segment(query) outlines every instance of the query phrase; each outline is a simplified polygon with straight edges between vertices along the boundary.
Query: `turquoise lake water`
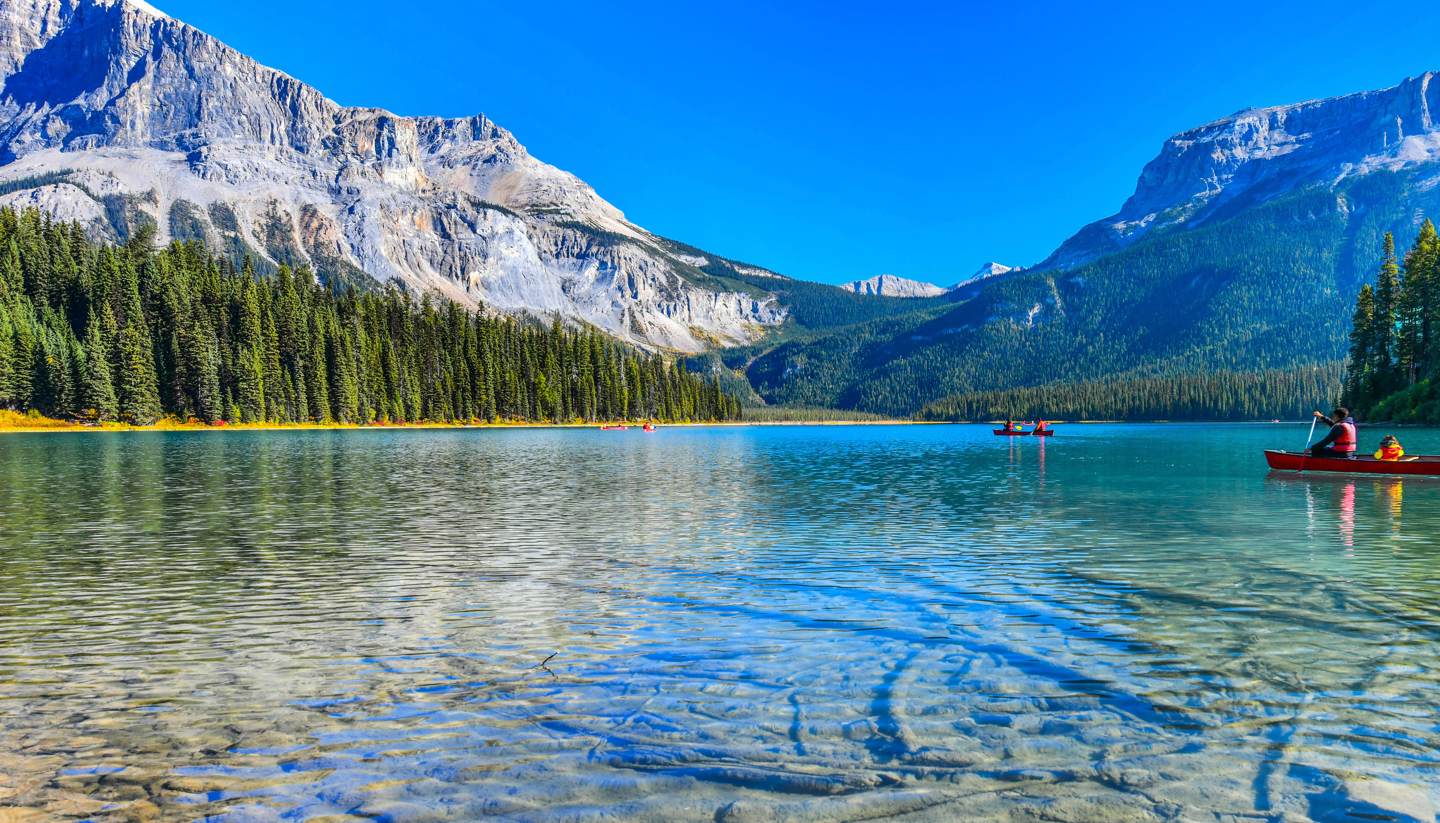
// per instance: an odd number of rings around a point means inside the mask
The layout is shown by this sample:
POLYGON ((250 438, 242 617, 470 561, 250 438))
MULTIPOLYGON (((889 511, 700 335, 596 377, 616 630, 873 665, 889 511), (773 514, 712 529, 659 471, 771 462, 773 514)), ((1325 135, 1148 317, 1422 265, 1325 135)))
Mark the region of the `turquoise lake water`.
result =
MULTIPOLYGON (((985 426, 664 429, 656 434, 570 430, 58 434, 0 436, 0 804, 59 819, 278 819, 797 820, 1434 820, 1440 786, 1440 480, 1270 476, 1260 449, 1302 446, 1308 426, 1062 426, 1053 441, 995 438, 985 426)), ((1399 430, 1410 452, 1440 453, 1440 430, 1399 430)))

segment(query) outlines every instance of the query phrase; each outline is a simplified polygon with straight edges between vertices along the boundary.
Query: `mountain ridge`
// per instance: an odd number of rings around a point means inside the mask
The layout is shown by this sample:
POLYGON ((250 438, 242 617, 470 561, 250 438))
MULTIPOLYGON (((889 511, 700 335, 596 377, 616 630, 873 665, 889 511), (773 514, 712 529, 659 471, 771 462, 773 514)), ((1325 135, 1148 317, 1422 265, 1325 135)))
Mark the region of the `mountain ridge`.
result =
MULTIPOLYGON (((1431 114, 1440 99, 1440 86, 1428 72, 1386 89, 1275 107, 1253 108, 1177 133, 1141 171, 1134 192, 1115 215, 1082 228, 1038 266, 993 277, 907 314, 876 319, 840 331, 790 340, 725 361, 743 372, 763 401, 907 415, 928 404, 974 412, 981 405, 1022 396, 1080 399, 1123 374, 1138 393, 1169 379, 1176 392, 1214 384, 1195 377, 1223 373, 1253 390, 1248 374, 1276 382, 1277 394, 1315 384, 1293 370, 1328 369, 1344 358, 1354 296, 1362 284, 1374 280, 1386 232, 1406 247, 1425 216, 1440 213, 1440 131, 1431 114), (1013 391, 1046 386, 1040 394, 1013 391)), ((1237 407, 1215 398, 1192 403, 1194 414, 1225 414, 1237 407)))
POLYGON ((934 284, 901 277, 891 274, 883 273, 867 279, 853 281, 841 287, 856 294, 907 298, 912 297, 933 297, 945 294, 948 290, 934 284))
POLYGON ((1154 231, 1189 224, 1194 225, 1312 184, 1334 184, 1375 170, 1399 170, 1440 160, 1440 131, 1432 114, 1440 104, 1440 89, 1435 72, 1425 72, 1385 88, 1268 107, 1252 107, 1172 135, 1140 173, 1135 190, 1115 214, 1089 224, 1067 239, 1038 268, 1069 268, 1122 249, 1154 231))
POLYGON ((787 312, 771 295, 695 285, 696 271, 667 252, 664 240, 633 224, 577 177, 535 159, 513 135, 487 118, 402 117, 382 109, 340 106, 313 87, 258 62, 148 4, 127 0, 0 0, 0 162, 0 183, 12 188, 32 178, 46 183, 6 194, 0 204, 39 207, 64 219, 78 220, 102 239, 119 239, 143 222, 153 223, 161 239, 200 239, 271 264, 307 265, 332 277, 397 282, 413 292, 436 292, 465 305, 572 318, 645 346, 694 352, 718 344, 743 343, 784 322, 787 312))
POLYGON ((1013 267, 992 261, 981 266, 974 274, 948 287, 943 287, 933 283, 915 280, 885 273, 863 280, 857 280, 844 284, 841 288, 856 294, 884 297, 917 298, 937 297, 970 287, 992 278, 1019 271, 1019 267, 1013 267))

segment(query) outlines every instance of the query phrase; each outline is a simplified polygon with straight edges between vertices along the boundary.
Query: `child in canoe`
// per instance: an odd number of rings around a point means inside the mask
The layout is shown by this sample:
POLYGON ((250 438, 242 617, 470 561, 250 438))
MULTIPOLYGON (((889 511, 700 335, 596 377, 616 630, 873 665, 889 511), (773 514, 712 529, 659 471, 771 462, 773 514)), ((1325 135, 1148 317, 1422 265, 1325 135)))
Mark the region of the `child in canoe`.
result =
POLYGON ((1393 461, 1398 461, 1404 457, 1405 452, 1398 440, 1394 435, 1386 435, 1382 440, 1379 447, 1373 456, 1376 460, 1393 461))

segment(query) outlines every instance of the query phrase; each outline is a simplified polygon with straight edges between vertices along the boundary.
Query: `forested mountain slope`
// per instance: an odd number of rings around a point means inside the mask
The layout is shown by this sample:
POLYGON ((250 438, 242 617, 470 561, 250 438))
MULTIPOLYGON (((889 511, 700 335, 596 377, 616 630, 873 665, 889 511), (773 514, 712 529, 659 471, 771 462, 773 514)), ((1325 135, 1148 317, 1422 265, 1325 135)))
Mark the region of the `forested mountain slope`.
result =
POLYGON ((1346 352, 1350 306, 1362 281, 1373 275, 1385 231, 1410 239, 1418 232, 1417 215, 1440 209, 1440 198, 1424 169, 1373 172, 1330 186, 1311 186, 1196 227, 1175 226, 1152 233, 1122 251, 1067 269, 1032 270, 997 279, 965 302, 859 324, 844 331, 786 343, 729 365, 742 368, 757 392, 769 402, 830 406, 905 415, 949 395, 1130 374, 1136 377, 1278 370, 1339 360, 1346 352))
MULTIPOLYGON (((1251 109, 1176 135, 1145 168, 1132 195, 1117 214, 1083 228, 1037 268, 997 276, 948 296, 949 308, 921 307, 910 313, 857 323, 839 332, 796 337, 765 348, 751 346, 727 357, 765 401, 851 408, 893 414, 948 408, 981 414, 983 402, 1014 403, 1019 395, 994 390, 1086 383, 1089 389, 1050 396, 1084 396, 1097 385, 1116 386, 1122 375, 1140 398, 1150 377, 1175 378, 1176 389, 1208 374, 1261 375, 1292 387, 1307 385, 1305 367, 1335 363, 1345 356, 1352 302, 1362 282, 1374 279, 1385 232, 1408 244, 1426 216, 1440 208, 1440 130, 1430 112, 1440 104, 1440 85, 1427 73, 1388 89, 1271 108, 1251 109)), ((1191 416, 1231 413, 1218 400, 1215 408, 1193 408, 1191 416)))

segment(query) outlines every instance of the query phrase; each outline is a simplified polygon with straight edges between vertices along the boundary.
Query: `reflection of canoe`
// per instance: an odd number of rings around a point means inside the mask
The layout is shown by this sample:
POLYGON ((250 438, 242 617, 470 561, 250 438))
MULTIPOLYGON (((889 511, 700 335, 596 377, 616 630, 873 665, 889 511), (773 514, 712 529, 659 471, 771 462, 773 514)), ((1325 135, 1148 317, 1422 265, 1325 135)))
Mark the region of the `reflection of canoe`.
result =
POLYGON ((1408 458, 1400 461, 1381 461, 1365 455, 1353 459, 1312 457, 1304 453, 1266 450, 1265 456, 1270 469, 1293 471, 1371 474, 1440 476, 1440 456, 1420 456, 1413 459, 1408 458))
POLYGON ((997 436, 1036 436, 1047 437, 1055 435, 1055 431, 1051 428, 1043 431, 1023 430, 1018 430, 1008 431, 1002 428, 993 430, 993 434, 997 436))

